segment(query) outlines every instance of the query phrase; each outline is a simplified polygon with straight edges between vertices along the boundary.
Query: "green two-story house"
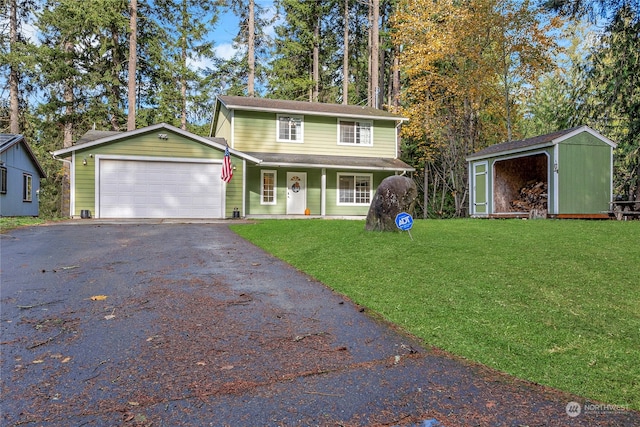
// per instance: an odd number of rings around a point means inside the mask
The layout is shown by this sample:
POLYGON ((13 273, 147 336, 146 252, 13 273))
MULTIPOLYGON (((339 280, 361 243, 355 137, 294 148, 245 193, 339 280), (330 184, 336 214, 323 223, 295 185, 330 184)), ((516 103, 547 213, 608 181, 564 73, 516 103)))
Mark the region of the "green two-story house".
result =
POLYGON ((74 146, 52 153, 56 158, 71 163, 71 210, 73 217, 88 213, 95 218, 214 218, 286 216, 365 217, 378 184, 388 176, 415 170, 399 159, 398 127, 405 119, 385 111, 366 107, 228 96, 217 98, 210 137, 202 137, 166 124, 160 124, 126 132, 89 131, 74 146), (226 152, 232 165, 224 174, 226 152))

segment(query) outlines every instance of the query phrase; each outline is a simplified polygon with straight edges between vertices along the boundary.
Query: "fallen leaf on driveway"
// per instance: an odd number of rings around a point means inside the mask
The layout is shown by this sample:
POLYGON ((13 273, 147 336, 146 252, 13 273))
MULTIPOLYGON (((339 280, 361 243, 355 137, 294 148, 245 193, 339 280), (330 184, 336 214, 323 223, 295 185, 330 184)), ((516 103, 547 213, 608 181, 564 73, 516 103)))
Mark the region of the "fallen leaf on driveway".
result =
POLYGON ((35 359, 37 360, 33 360, 32 363, 35 364, 39 364, 44 362, 44 360, 40 359, 35 359))
POLYGON ((129 401, 128 404, 132 406, 139 406, 139 402, 133 401, 129 401))
POLYGON ((89 298, 93 301, 99 301, 106 300, 107 298, 107 296, 105 295, 96 295, 89 298))
POLYGON ((66 363, 70 361, 71 359, 71 357, 65 357, 62 361, 61 359, 61 363, 66 363))
POLYGON ((196 365, 203 366, 207 365, 206 364, 205 362, 200 361, 196 363, 196 365))
POLYGON ((110 320, 116 317, 115 315, 111 314, 109 315, 104 316, 104 317, 106 320, 110 320))

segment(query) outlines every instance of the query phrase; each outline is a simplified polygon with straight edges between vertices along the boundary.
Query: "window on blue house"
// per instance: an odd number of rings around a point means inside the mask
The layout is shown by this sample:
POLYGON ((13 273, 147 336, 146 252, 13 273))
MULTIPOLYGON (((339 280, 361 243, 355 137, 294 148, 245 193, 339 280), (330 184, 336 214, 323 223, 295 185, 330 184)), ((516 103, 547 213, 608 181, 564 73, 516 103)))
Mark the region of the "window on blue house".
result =
POLYGON ((23 174, 23 201, 26 202, 31 202, 32 200, 32 176, 29 174, 23 174))
POLYGON ((6 194, 7 190, 7 169, 4 167, 0 167, 0 174, 1 178, 0 187, 0 194, 6 194))

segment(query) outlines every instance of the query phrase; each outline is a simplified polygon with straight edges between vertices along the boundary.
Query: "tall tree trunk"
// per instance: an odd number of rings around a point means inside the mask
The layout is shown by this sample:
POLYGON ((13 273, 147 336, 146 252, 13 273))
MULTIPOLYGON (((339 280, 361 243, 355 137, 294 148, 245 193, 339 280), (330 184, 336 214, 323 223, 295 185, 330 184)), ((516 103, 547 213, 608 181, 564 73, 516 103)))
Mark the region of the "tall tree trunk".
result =
MULTIPOLYGON (((63 95, 65 104, 65 118, 63 126, 63 148, 67 148, 73 146, 73 123, 75 111, 74 104, 73 82, 72 78, 68 78, 63 81, 64 87, 63 95)), ((61 203, 62 209, 60 214, 64 217, 70 216, 74 213, 71 212, 70 183, 70 175, 71 177, 70 164, 67 162, 62 162, 63 168, 61 203)), ((74 48, 73 42, 68 41, 64 43, 64 49, 65 53, 69 54, 73 52, 74 48)), ((72 64, 72 60, 68 60, 70 67, 72 64)))
POLYGON ((393 57, 392 78, 392 88, 390 97, 391 101, 392 108, 394 113, 398 112, 400 104, 400 60, 399 62, 400 55, 399 46, 395 44, 394 49, 393 57))
POLYGON ((250 0, 249 3, 248 30, 248 74, 247 91, 249 97, 255 97, 255 92, 254 84, 255 78, 255 7, 254 0, 250 0))
POLYGON ((372 0, 371 39, 371 73, 370 77, 371 85, 371 95, 370 106, 376 108, 380 108, 379 79, 379 0, 372 0))
POLYGON ((344 0, 344 15, 343 50, 343 71, 342 98, 342 104, 347 105, 348 103, 349 72, 349 4, 348 0, 344 0))
POLYGON ((181 129, 186 131, 187 119, 187 114, 186 110, 187 106, 187 82, 186 78, 187 62, 187 37, 186 33, 188 26, 188 22, 189 16, 187 8, 188 8, 186 0, 182 0, 182 34, 180 39, 181 51, 181 59, 180 68, 182 71, 179 79, 180 83, 181 103, 181 129))
POLYGON ((507 138, 508 142, 512 140, 512 133, 511 112, 510 99, 509 75, 509 68, 508 63, 506 57, 506 53, 504 53, 504 67, 503 72, 504 84, 505 106, 506 116, 507 138))
POLYGON ((312 102, 317 102, 319 95, 319 80, 320 76, 319 67, 319 55, 320 33, 320 17, 318 16, 315 23, 314 30, 313 53, 313 59, 312 70, 313 74, 312 78, 313 82, 313 87, 312 102))
MULTIPOLYGON (((9 132, 12 134, 20 134, 19 113, 19 100, 18 75, 17 64, 11 60, 9 77, 10 99, 10 121, 9 132)), ((10 51, 14 53, 18 39, 17 34, 18 25, 17 16, 17 0, 11 0, 10 5, 10 51)))
POLYGON ((137 0, 130 0, 130 25, 129 48, 128 75, 128 112, 127 129, 128 131, 136 129, 136 85, 137 55, 137 0))
POLYGON ((111 77, 112 81, 109 85, 112 96, 110 101, 112 110, 110 119, 112 130, 116 131, 120 131, 119 112, 121 93, 121 89, 119 81, 119 72, 122 66, 122 60, 118 46, 119 42, 119 35, 118 28, 112 25, 111 30, 111 35, 113 46, 113 65, 111 68, 111 77))

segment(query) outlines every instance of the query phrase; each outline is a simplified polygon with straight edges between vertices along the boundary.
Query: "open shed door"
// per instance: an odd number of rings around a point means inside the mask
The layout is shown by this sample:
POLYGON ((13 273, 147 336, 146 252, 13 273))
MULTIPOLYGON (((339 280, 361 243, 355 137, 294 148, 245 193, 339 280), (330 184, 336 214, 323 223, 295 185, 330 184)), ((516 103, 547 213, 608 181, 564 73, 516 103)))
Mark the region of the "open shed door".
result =
POLYGON ((488 162, 480 162, 478 163, 473 163, 473 190, 472 188, 473 199, 472 214, 477 215, 488 215, 488 182, 487 184, 488 176, 488 162))

